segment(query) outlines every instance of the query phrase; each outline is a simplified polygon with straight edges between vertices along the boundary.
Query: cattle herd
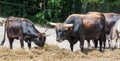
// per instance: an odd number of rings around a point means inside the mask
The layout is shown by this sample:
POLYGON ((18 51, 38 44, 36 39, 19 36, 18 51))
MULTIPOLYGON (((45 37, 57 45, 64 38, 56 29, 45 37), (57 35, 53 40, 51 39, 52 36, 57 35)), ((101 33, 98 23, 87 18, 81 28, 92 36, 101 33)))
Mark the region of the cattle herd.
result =
MULTIPOLYGON (((88 43, 88 46, 90 46, 90 40, 92 40, 95 48, 98 48, 98 44, 99 42, 100 50, 100 51, 104 50, 106 47, 106 40, 108 40, 110 50, 116 48, 120 46, 120 42, 119 44, 118 40, 120 33, 120 14, 114 13, 107 13, 93 12, 89 12, 85 14, 73 14, 69 16, 68 17, 65 21, 64 23, 54 23, 50 22, 50 25, 55 26, 56 34, 56 41, 61 42, 65 40, 68 40, 69 44, 70 42, 70 47, 73 52, 73 47, 75 43, 79 41, 80 43, 81 52, 82 51, 84 51, 84 43, 86 39, 88 43)), ((38 47, 44 47, 44 46, 46 39, 46 34, 44 32, 42 33, 37 30, 34 26, 34 25, 29 19, 16 17, 11 16, 10 18, 9 16, 5 22, 4 38, 3 39, 1 43, 1 45, 4 45, 6 34, 7 36, 9 41, 10 47, 10 49, 14 48, 12 46, 14 39, 18 39, 20 40, 21 48, 24 48, 24 41, 29 44, 28 45, 29 49, 31 48, 31 42, 35 43, 38 47)))

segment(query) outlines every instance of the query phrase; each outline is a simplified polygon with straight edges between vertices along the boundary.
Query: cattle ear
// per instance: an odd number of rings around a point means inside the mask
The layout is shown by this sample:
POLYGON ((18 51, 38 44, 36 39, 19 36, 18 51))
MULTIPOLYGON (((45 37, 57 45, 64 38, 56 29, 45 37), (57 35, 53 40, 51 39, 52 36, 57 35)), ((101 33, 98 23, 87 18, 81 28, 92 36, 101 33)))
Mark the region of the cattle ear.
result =
POLYGON ((48 23, 51 25, 56 26, 58 24, 56 23, 48 23))
POLYGON ((65 27, 69 28, 73 27, 73 24, 64 24, 65 27))
POLYGON ((45 35, 45 33, 39 33, 39 35, 40 37, 45 35))
POLYGON ((44 33, 39 33, 39 36, 42 36, 46 37, 51 35, 52 34, 47 35, 44 33))

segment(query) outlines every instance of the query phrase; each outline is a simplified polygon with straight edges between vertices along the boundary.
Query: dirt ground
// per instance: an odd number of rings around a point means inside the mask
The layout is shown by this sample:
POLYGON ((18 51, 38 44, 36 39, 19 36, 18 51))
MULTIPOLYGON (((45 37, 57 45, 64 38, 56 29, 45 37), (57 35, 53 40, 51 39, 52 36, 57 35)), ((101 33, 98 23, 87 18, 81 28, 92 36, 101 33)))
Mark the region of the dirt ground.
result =
MULTIPOLYGON (((85 42, 85 45, 84 52, 81 52, 79 46, 79 42, 74 45, 74 52, 71 52, 70 49, 68 41, 66 40, 61 43, 56 42, 56 36, 54 28, 49 28, 46 33, 47 34, 49 35, 50 33, 51 35, 47 37, 46 43, 44 48, 42 49, 40 49, 36 48, 36 44, 35 46, 33 42, 32 45, 32 49, 30 50, 29 51, 27 45, 24 41, 25 45, 25 49, 21 49, 20 47, 20 43, 19 40, 15 40, 13 43, 13 48, 15 49, 11 50, 9 48, 9 44, 7 38, 6 39, 5 44, 4 46, 0 46, 0 61, 120 61, 120 49, 116 49, 112 51, 113 50, 106 49, 105 51, 101 52, 99 52, 99 49, 94 49, 92 48, 88 49, 87 46, 87 42, 85 42)), ((0 44, 3 38, 4 26, 0 26, 0 44)), ((40 32, 44 32, 47 28, 43 27, 41 27, 38 25, 36 25, 36 27, 40 32)), ((90 42, 92 47, 93 47, 93 43, 91 42, 90 42)), ((108 48, 108 43, 107 46, 108 48)))

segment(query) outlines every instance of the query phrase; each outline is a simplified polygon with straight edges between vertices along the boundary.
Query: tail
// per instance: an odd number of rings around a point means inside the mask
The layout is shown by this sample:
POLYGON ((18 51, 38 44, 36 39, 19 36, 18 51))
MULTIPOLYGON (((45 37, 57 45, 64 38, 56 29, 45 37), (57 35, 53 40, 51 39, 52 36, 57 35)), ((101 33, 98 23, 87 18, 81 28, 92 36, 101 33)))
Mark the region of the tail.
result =
POLYGON ((6 31, 8 30, 6 30, 7 26, 6 28, 6 22, 8 21, 5 21, 5 25, 4 32, 4 37, 0 45, 4 45, 6 35, 6 31))

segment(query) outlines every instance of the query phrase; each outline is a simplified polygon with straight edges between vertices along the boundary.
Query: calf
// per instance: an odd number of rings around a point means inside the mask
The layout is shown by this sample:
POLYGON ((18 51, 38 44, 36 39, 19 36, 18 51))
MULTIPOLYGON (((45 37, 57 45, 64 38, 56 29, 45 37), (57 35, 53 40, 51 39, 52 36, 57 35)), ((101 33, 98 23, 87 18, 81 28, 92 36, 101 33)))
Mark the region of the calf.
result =
POLYGON ((11 17, 7 18, 7 20, 5 22, 5 28, 3 42, 2 40, 1 45, 4 45, 6 33, 7 33, 8 41, 9 39, 10 49, 13 49, 12 45, 14 40, 15 39, 19 39, 20 40, 21 48, 24 48, 24 44, 23 40, 25 40, 28 44, 29 50, 31 47, 31 42, 33 42, 40 47, 43 47, 45 42, 46 38, 45 34, 38 31, 34 26, 32 22, 28 19, 15 17, 11 17))

